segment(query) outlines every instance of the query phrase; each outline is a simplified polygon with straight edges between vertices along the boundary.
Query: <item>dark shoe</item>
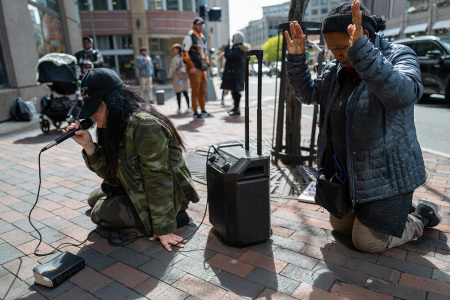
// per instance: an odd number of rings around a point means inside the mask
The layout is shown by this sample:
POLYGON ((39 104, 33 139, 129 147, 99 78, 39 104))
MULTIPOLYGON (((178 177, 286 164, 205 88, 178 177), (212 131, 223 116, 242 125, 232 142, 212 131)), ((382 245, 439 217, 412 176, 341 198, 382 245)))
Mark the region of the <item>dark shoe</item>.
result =
POLYGON ((193 116, 194 120, 204 120, 204 119, 203 115, 198 113, 199 112, 195 112, 193 116))
POLYGON ((241 114, 239 109, 234 109, 228 112, 230 116, 237 116, 241 114))
POLYGON ((419 201, 416 210, 414 214, 416 214, 422 217, 422 222, 424 223, 424 227, 434 227, 438 225, 442 220, 442 218, 439 214, 438 212, 439 210, 439 206, 433 202, 427 201, 423 199, 419 199, 419 201))
POLYGON ((201 113, 201 114, 203 117, 204 118, 211 117, 215 117, 213 115, 203 110, 201 113))

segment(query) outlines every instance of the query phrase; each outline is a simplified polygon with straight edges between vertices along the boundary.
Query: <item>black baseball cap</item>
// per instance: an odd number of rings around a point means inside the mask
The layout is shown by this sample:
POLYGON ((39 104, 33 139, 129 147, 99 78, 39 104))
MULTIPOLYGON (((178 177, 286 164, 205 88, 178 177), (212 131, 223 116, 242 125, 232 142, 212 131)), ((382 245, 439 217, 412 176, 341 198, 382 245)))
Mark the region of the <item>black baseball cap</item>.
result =
POLYGON ((84 40, 82 41, 87 40, 91 43, 93 43, 93 39, 89 36, 85 36, 81 39, 84 40))
POLYGON ((200 23, 203 23, 204 25, 205 22, 203 18, 199 17, 198 17, 194 19, 193 24, 196 25, 200 23))
POLYGON ((80 112, 77 118, 80 119, 85 119, 91 117, 97 110, 102 100, 103 100, 114 91, 123 85, 123 81, 119 77, 115 71, 107 68, 95 68, 89 70, 82 80, 81 85, 81 93, 84 103, 80 112))

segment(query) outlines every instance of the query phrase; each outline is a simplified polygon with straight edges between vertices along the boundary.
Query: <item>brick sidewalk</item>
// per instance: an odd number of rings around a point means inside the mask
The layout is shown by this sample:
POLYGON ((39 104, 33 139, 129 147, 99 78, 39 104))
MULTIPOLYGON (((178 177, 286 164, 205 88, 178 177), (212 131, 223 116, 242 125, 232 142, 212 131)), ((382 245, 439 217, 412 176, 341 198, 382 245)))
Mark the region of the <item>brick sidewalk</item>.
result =
MULTIPOLYGON (((0 136, 0 299, 244 299, 450 299, 450 159, 430 153, 423 153, 430 180, 414 194, 414 199, 425 198, 441 205, 442 223, 433 229, 427 229, 419 239, 381 254, 367 254, 354 250, 350 239, 333 233, 328 220, 328 214, 315 205, 282 198, 272 199, 271 216, 273 235, 267 242, 246 248, 235 248, 224 245, 216 235, 207 217, 196 234, 190 239, 185 248, 169 253, 157 243, 143 238, 128 246, 113 247, 95 233, 80 247, 63 248, 86 259, 86 268, 54 290, 34 284, 32 268, 49 260, 55 256, 39 257, 32 254, 37 244, 36 234, 28 222, 28 214, 35 201, 39 183, 38 164, 38 151, 62 133, 53 129, 45 136, 36 123, 13 133, 0 136)), ((85 240, 91 230, 95 228, 86 214, 89 208, 86 201, 88 194, 100 184, 99 178, 85 167, 78 145, 71 139, 41 154, 42 182, 39 201, 31 216, 33 223, 41 232, 43 239, 40 249, 43 253, 63 242, 80 242, 85 240)), ((229 117, 226 111, 232 107, 222 107, 219 101, 207 102, 207 110, 216 117, 193 122, 191 114, 176 115, 176 99, 166 99, 165 104, 156 106, 160 111, 169 116, 181 130, 190 150, 206 145, 244 138, 243 117, 229 117)), ((196 225, 202 220, 206 203, 206 186, 198 183, 197 188, 202 198, 199 203, 190 205, 188 212, 196 225)), ((268 106, 263 108, 263 136, 267 138, 272 134, 273 110, 268 106)), ((185 236, 196 227, 185 227, 178 233, 185 236)), ((256 122, 251 121, 251 136, 256 137, 256 122)), ((232 99, 227 95, 226 102, 231 105, 232 99)))

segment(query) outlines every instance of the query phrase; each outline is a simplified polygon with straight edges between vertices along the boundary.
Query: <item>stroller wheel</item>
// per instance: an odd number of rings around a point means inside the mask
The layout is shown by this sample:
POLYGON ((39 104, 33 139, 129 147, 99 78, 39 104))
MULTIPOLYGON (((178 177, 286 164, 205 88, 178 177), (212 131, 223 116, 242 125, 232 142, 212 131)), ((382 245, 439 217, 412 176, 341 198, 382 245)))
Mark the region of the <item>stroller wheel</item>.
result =
POLYGON ((40 124, 41 129, 44 134, 50 133, 49 132, 50 128, 50 124, 49 121, 44 119, 40 124))
POLYGON ((53 125, 58 129, 59 129, 62 123, 61 121, 53 121, 53 125))

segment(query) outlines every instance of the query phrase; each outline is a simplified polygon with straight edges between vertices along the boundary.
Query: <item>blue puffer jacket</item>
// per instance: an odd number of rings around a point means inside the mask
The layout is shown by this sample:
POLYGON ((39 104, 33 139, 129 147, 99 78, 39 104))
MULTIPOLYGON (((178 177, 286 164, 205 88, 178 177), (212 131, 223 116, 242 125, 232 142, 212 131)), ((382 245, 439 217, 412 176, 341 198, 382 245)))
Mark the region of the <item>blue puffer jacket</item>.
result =
MULTIPOLYGON (((364 35, 347 51, 350 61, 362 80, 352 93, 347 104, 346 143, 347 170, 348 174, 350 194, 353 204, 370 202, 413 191, 425 182, 426 174, 421 150, 416 135, 414 120, 414 104, 421 98, 423 91, 420 72, 419 62, 415 54, 409 47, 390 43, 380 35, 376 35, 373 43, 364 35)), ((337 78, 343 76, 341 66, 335 61, 328 63, 322 75, 313 81, 306 62, 306 54, 288 54, 286 60, 288 80, 297 99, 304 104, 320 104, 320 131, 318 139, 318 166, 322 166, 324 151, 327 145, 327 132, 330 110, 340 87, 337 78)))

